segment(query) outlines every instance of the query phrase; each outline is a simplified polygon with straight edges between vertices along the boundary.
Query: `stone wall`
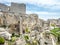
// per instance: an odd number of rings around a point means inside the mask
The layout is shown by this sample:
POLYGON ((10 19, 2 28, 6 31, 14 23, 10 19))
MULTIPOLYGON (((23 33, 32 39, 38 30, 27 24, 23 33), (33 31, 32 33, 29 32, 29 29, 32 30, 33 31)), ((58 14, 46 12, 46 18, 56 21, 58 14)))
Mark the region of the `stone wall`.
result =
POLYGON ((20 13, 25 14, 26 14, 26 5, 22 3, 23 4, 15 3, 11 3, 11 6, 8 6, 4 4, 0 3, 0 11, 11 12, 12 12, 16 14, 20 13))
POLYGON ((5 5, 0 3, 0 11, 8 11, 9 6, 5 5))
POLYGON ((11 12, 20 13, 25 14, 26 12, 26 5, 24 4, 12 3, 11 2, 10 11, 11 12))

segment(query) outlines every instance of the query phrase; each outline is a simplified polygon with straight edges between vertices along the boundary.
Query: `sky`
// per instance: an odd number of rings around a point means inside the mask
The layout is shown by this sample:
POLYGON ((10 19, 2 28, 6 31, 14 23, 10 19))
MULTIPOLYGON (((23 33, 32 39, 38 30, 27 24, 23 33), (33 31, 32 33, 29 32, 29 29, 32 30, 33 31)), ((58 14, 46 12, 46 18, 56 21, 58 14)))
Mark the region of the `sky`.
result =
POLYGON ((56 19, 60 18, 60 0, 0 0, 0 3, 3 3, 7 5, 10 5, 11 2, 21 3, 25 3, 26 5, 26 13, 28 14, 32 14, 33 13, 38 14, 38 17, 45 20, 50 19, 56 19))

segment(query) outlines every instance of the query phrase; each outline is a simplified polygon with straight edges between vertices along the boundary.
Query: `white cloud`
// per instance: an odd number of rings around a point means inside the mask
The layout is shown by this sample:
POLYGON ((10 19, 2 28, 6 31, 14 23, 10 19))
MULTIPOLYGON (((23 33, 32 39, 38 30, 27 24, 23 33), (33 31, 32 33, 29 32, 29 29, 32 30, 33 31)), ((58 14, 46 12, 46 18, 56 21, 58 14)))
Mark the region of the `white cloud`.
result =
POLYGON ((26 11, 27 14, 33 14, 31 13, 40 14, 48 14, 48 12, 43 12, 31 11, 26 11))
POLYGON ((30 3, 35 5, 40 6, 47 8, 56 9, 60 9, 60 1, 58 0, 0 0, 0 2, 11 2, 24 3, 30 3))
POLYGON ((11 0, 0 0, 0 3, 11 2, 11 0))
POLYGON ((55 15, 59 13, 52 12, 48 12, 44 11, 46 12, 42 11, 26 11, 27 14, 33 14, 31 13, 40 14, 53 14, 51 15, 55 14, 55 15))
POLYGON ((22 3, 20 2, 25 3, 30 3, 38 5, 42 4, 40 5, 49 5, 60 4, 60 2, 55 0, 0 0, 0 2, 6 1, 7 2, 15 2, 22 3))
MULTIPOLYGON (((48 8, 52 10, 60 10, 60 0, 0 0, 0 2, 11 2, 24 3, 29 3, 34 5, 41 6, 45 8, 48 8)), ((26 13, 28 14, 35 13, 41 16, 42 15, 43 15, 42 18, 44 18, 44 15, 48 15, 46 16, 51 15, 51 17, 48 18, 53 18, 53 17, 56 18, 60 17, 58 16, 56 17, 57 16, 54 17, 55 14, 56 15, 60 14, 56 12, 57 13, 53 12, 44 12, 32 11, 28 11, 28 9, 26 13), (52 16, 52 15, 53 15, 53 16, 52 16)))
POLYGON ((56 19, 60 18, 58 11, 57 13, 53 12, 45 12, 39 11, 41 12, 33 11, 28 11, 25 13, 29 14, 33 14, 31 13, 36 14, 38 14, 39 18, 42 19, 46 20, 49 19, 56 19))

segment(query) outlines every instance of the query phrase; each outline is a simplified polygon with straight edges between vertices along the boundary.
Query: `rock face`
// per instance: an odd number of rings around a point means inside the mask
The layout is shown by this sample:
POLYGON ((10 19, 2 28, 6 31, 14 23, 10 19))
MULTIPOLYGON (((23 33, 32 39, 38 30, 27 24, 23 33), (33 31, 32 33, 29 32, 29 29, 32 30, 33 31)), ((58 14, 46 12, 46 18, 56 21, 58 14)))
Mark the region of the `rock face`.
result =
POLYGON ((24 39, 22 38, 18 38, 16 42, 14 43, 17 45, 25 45, 26 43, 24 39))
POLYGON ((41 39, 40 40, 41 43, 39 44, 44 45, 56 45, 56 40, 54 36, 50 34, 49 35, 49 30, 48 30, 44 31, 44 32, 40 34, 41 39))
POLYGON ((0 28, 0 36, 2 36, 6 39, 10 40, 12 35, 8 32, 7 33, 6 29, 2 28, 0 28))
POLYGON ((31 15, 26 14, 22 14, 16 15, 15 13, 7 12, 0 12, 0 26, 3 25, 5 25, 11 29, 10 31, 13 33, 15 31, 16 32, 23 33, 23 32, 26 28, 27 27, 31 30, 37 30, 41 32, 44 30, 48 30, 51 26, 51 24, 55 24, 59 27, 60 26, 56 24, 60 24, 58 19, 54 20, 53 19, 45 21, 41 19, 38 18, 37 14, 29 14, 31 15), (57 21, 58 21, 58 22, 57 23, 57 21), (19 28, 20 28, 20 29, 19 30, 19 28))

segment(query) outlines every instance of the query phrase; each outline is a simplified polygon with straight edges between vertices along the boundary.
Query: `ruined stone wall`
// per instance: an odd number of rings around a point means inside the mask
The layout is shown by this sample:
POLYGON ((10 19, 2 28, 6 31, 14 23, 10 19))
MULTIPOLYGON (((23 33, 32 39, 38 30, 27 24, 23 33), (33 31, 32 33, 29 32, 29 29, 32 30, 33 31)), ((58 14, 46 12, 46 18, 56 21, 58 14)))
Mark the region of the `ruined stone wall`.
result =
POLYGON ((0 11, 8 11, 8 6, 0 3, 0 11))
POLYGON ((26 5, 24 4, 12 3, 11 2, 10 11, 11 12, 20 13, 25 14, 26 12, 26 5))
POLYGON ((23 4, 15 3, 11 3, 11 6, 8 6, 4 4, 0 3, 0 11, 10 12, 14 12, 16 14, 20 13, 25 14, 26 14, 26 5, 22 3, 23 4))

